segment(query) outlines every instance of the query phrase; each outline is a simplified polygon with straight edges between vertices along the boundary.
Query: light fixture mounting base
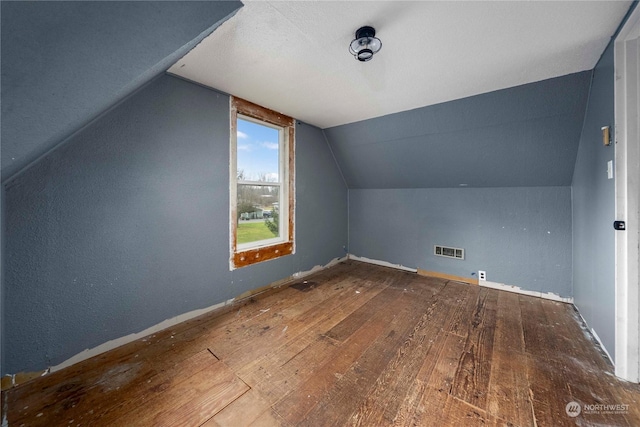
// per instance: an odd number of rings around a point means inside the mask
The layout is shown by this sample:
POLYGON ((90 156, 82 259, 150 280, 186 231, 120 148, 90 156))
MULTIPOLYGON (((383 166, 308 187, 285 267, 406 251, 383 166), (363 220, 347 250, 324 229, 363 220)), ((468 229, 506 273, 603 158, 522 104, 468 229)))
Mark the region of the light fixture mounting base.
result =
POLYGON ((369 26, 363 26, 356 31, 355 35, 356 39, 359 39, 365 37, 375 37, 375 30, 373 27, 369 26))

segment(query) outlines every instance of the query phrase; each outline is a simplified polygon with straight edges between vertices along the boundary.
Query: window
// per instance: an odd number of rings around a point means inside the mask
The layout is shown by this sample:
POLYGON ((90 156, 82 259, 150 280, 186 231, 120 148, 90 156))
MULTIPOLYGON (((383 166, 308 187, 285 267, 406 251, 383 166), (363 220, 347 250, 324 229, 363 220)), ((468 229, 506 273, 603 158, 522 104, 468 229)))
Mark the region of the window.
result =
POLYGON ((294 120, 288 117, 238 98, 232 97, 231 102, 230 220, 231 250, 230 265, 231 269, 245 266, 294 253, 294 231, 293 227, 294 211, 294 120))

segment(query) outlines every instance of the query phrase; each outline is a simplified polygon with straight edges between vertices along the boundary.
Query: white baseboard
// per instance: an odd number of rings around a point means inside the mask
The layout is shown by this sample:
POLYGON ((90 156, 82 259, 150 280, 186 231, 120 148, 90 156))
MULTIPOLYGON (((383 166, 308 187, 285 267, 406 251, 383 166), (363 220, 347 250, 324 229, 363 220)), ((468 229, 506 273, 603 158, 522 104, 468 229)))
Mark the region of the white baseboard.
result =
POLYGON ((615 366, 614 360, 613 359, 603 343, 596 332, 594 328, 589 328, 589 324, 579 311, 578 307, 574 305, 574 307, 584 325, 583 329, 587 328, 591 333, 594 338, 595 338, 613 366, 615 366))
POLYGON ((317 265, 309 270, 300 272, 293 273, 291 277, 295 279, 299 279, 306 276, 333 266, 342 262, 348 259, 348 255, 339 258, 335 258, 328 263, 324 265, 317 265))
POLYGON ((596 329, 590 328, 592 334, 606 355, 613 366, 615 366, 614 360, 613 359, 602 342, 595 330, 596 329))
POLYGON ((349 254, 348 259, 372 264, 401 270, 410 272, 417 273, 417 269, 413 268, 406 267, 402 265, 398 264, 394 264, 384 261, 372 259, 364 257, 360 257, 355 255, 349 254))
POLYGON ((487 281, 479 280, 479 286, 500 290, 516 293, 524 295, 532 296, 555 301, 573 304, 573 297, 562 297, 556 294, 549 292, 545 293, 538 291, 534 291, 526 290, 516 286, 493 282, 487 281))
MULTIPOLYGON (((551 293, 545 293, 538 291, 534 291, 526 290, 516 286, 487 281, 479 280, 478 284, 484 287, 516 293, 560 302, 573 304, 573 297, 562 297, 557 294, 551 293)), ((359 261, 376 265, 417 273, 418 269, 407 267, 400 264, 395 264, 384 261, 361 257, 349 253, 348 259, 359 261)))
MULTIPOLYGON (((44 373, 54 372, 129 343, 141 338, 152 335, 158 332, 228 305, 234 303, 238 298, 236 297, 208 307, 191 311, 161 322, 142 331, 109 341, 91 349, 87 349, 77 354, 57 365, 48 368, 44 373)), ((293 273, 289 278, 272 283, 270 287, 278 287, 289 281, 307 276, 318 271, 323 270, 349 258, 346 256, 341 258, 335 258, 323 266, 317 265, 310 270, 293 273)))

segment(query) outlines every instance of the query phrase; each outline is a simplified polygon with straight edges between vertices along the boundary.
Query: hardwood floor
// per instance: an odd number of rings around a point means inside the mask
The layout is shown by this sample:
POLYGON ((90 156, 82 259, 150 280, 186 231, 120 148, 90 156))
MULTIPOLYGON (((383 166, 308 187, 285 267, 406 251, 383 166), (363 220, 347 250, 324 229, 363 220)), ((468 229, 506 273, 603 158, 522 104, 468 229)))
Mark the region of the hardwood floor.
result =
POLYGON ((6 391, 2 397, 10 426, 316 426, 320 425, 405 426, 494 425, 527 426, 597 425, 640 426, 640 387, 617 379, 571 305, 349 261, 318 273, 284 290, 247 301, 222 314, 211 313, 6 391), (570 418, 566 408, 573 401, 582 413, 570 418))

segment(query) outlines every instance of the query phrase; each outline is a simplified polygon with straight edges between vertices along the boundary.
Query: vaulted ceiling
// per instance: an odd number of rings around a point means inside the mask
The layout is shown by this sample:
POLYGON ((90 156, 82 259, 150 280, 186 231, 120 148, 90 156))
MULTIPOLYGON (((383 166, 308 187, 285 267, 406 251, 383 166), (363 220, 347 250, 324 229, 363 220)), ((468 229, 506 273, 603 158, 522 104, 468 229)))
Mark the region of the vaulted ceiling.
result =
POLYGON ((169 73, 245 98, 323 128, 349 188, 478 187, 563 186, 571 185, 588 94, 592 70, 628 9, 631 2, 438 2, 434 1, 414 2, 381 1, 367 2, 311 2, 247 1, 244 8, 169 69, 169 73), (366 63, 357 62, 346 49, 360 25, 373 25, 383 44, 382 50, 366 63))
POLYGON ((579 73, 593 68, 632 2, 628 1, 513 2, 281 1, 205 2, 2 2, 2 178, 4 182, 165 69, 174 75, 253 101, 324 129, 350 187, 429 186, 566 185, 575 160, 576 136, 588 89, 588 76, 579 73), (356 29, 363 25, 374 25, 384 46, 371 62, 356 62, 347 49, 356 29), (509 173, 489 175, 488 169, 501 170, 491 162, 472 163, 473 156, 455 159, 453 150, 484 155, 515 150, 522 152, 537 151, 530 164, 518 167, 521 157, 504 157, 509 173), (535 99, 538 83, 558 93, 529 110, 507 100, 501 117, 484 117, 483 104, 500 105, 490 99, 517 99, 526 104, 535 99), (452 181, 436 178, 436 172, 463 166, 472 169, 452 181), (361 161, 377 162, 396 158, 398 162, 381 176, 361 161), (433 172, 408 175, 401 162, 419 160, 433 172), (551 164, 554 179, 533 178, 551 164), (560 85, 544 81, 577 73, 560 85), (530 179, 516 178, 516 171, 528 171, 530 179), (451 124, 458 113, 464 120, 451 124), (558 161, 553 150, 562 150, 558 161))
POLYGON ((628 1, 318 1, 246 1, 242 9, 171 68, 170 72, 185 78, 249 100, 324 128, 435 104, 587 70, 593 68, 630 5, 628 1), (360 63, 349 54, 348 47, 356 29, 363 25, 373 26, 382 42, 382 49, 370 62, 360 63))
POLYGON ((573 174, 589 91, 591 71, 573 74, 380 117, 325 129, 325 133, 349 188, 434 188, 571 186, 573 174))
POLYGON ((129 1, 110 2, 66 1, 41 2, 37 1, 1 1, 1 30, 2 78, 1 82, 2 126, 2 182, 46 153, 89 122, 157 75, 164 73, 166 69, 243 5, 238 1, 201 2, 129 1))

